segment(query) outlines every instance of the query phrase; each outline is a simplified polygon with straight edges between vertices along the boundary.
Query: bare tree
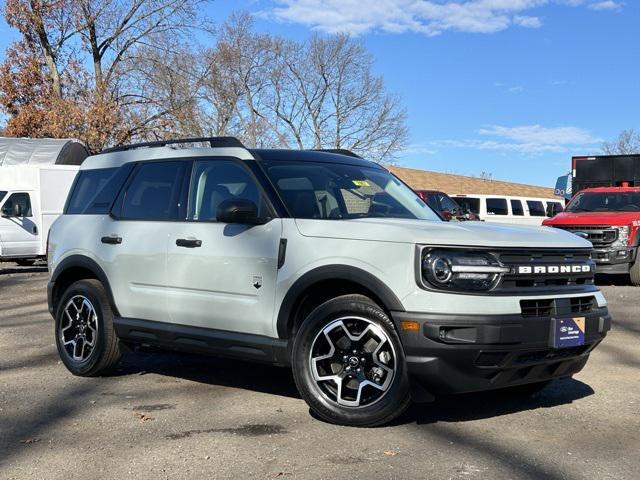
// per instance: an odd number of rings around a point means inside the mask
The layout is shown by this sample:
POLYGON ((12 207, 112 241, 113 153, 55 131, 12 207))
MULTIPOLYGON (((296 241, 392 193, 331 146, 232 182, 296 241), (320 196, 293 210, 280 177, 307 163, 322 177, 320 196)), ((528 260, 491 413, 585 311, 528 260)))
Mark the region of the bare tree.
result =
POLYGON ((602 149, 605 154, 611 155, 640 154, 640 134, 633 129, 627 129, 629 130, 624 130, 619 134, 618 138, 611 142, 603 142, 602 149))
POLYGON ((345 35, 327 37, 315 36, 303 44, 282 41, 276 67, 271 69, 272 77, 273 99, 269 104, 273 114, 299 148, 324 148, 349 149, 373 159, 381 161, 391 161, 396 153, 406 145, 407 138, 406 115, 399 98, 386 92, 382 79, 372 74, 373 59, 362 44, 345 35))

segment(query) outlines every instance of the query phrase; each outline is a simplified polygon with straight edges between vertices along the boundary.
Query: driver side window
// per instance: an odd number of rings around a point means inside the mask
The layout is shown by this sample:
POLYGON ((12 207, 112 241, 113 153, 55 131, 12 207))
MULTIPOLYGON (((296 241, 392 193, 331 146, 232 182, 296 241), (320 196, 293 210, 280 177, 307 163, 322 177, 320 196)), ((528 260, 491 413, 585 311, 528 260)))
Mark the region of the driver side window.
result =
POLYGON ((23 217, 32 217, 32 210, 29 193, 13 193, 5 202, 2 208, 2 215, 7 216, 15 216, 16 208, 18 205, 20 210, 21 214, 16 216, 23 217))
POLYGON ((258 217, 266 217, 268 210, 260 189, 248 171, 236 162, 224 160, 206 160, 204 161, 196 161, 193 168, 189 198, 188 213, 188 220, 206 222, 216 221, 218 209, 224 200, 237 199, 248 200, 254 203, 258 208, 258 217))

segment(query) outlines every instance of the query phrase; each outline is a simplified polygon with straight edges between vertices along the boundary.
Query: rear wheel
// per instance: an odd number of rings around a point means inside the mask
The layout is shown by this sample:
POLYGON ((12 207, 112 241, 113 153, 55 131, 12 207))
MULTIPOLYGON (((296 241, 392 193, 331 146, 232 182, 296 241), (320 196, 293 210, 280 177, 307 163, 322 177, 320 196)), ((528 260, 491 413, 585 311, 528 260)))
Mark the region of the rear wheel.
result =
POLYGON ((119 361, 121 354, 119 342, 113 327, 113 314, 104 287, 98 280, 88 279, 73 283, 64 293, 58 307, 55 322, 56 343, 61 359, 69 371, 75 375, 82 376, 96 376, 109 372, 119 361))
POLYGON ((293 347, 293 374, 300 394, 319 417, 328 422, 345 425, 368 427, 385 424, 397 417, 410 405, 411 400, 403 350, 394 326, 382 309, 368 298, 360 295, 347 295, 330 300, 315 309, 307 318, 296 335, 293 347))
POLYGON ((637 255, 635 262, 631 265, 630 272, 630 277, 631 283, 635 286, 640 286, 640 254, 637 255))

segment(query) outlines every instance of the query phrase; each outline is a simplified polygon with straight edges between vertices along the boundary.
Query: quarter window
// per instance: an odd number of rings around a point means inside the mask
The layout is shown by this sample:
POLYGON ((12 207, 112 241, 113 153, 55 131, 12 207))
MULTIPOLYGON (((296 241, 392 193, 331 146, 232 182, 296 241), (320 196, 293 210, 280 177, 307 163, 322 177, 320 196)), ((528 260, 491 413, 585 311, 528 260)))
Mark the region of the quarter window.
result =
POLYGON ((258 217, 266 217, 268 209, 258 186, 253 178, 247 170, 236 162, 224 160, 209 160, 205 161, 195 161, 191 181, 191 186, 189 198, 188 219, 194 221, 216 221, 218 208, 224 200, 239 199, 248 200, 254 203, 258 208, 258 217))
POLYGON ((524 211, 522 203, 520 200, 511 200, 510 202, 511 204, 512 212, 514 216, 524 216, 524 211))
POLYGON ((538 216, 542 217, 546 216, 545 211, 544 205, 543 205, 542 201, 537 201, 527 200, 527 204, 529 209, 530 216, 538 216))
POLYGON ((83 213, 97 195, 104 187, 117 170, 117 168, 106 168, 104 169, 84 170, 79 172, 78 176, 71 194, 66 212, 68 214, 79 214, 83 213))
POLYGON ((487 198, 486 200, 487 210, 488 215, 508 215, 507 200, 502 198, 487 198))
POLYGON ((122 204, 121 219, 155 220, 162 221, 178 219, 179 199, 186 162, 182 161, 162 161, 164 162, 141 163, 136 170, 133 178, 126 190, 122 204))
POLYGON ((4 204, 2 208, 2 214, 8 216, 14 216, 15 211, 15 207, 19 205, 21 210, 21 214, 20 217, 32 217, 32 210, 29 193, 15 193, 10 195, 4 204))

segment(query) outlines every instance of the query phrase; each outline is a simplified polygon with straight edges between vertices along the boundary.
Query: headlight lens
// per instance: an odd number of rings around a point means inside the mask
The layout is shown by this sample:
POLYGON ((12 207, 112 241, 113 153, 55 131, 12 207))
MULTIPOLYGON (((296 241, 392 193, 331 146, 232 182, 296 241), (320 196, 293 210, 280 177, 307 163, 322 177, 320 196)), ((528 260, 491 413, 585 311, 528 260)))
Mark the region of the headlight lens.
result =
POLYGON ((618 226, 614 227, 618 233, 616 241, 613 244, 613 246, 618 247, 625 247, 628 245, 629 237, 629 226, 618 226))
POLYGON ((435 288, 453 291, 486 291, 492 289, 498 282, 501 275, 510 271, 509 267, 501 266, 494 256, 484 252, 472 252, 438 249, 430 249, 423 252, 421 268, 423 279, 427 284, 435 288))

